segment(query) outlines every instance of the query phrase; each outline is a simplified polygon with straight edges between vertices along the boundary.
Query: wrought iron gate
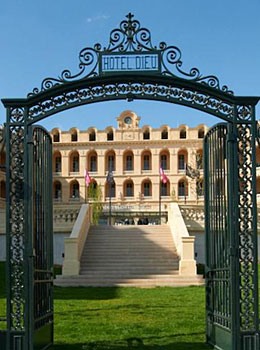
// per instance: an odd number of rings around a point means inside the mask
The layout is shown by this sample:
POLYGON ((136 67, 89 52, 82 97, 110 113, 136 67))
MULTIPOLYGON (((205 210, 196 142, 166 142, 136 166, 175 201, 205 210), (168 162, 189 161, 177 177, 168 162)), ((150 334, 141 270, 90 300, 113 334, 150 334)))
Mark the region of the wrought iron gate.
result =
POLYGON ((27 350, 47 348, 52 342, 52 245, 51 144, 50 138, 44 130, 32 126, 47 117, 68 109, 103 101, 145 99, 182 105, 208 113, 228 123, 211 128, 205 140, 205 155, 207 258, 206 276, 207 284, 207 341, 218 349, 227 350, 259 350, 258 290, 257 269, 257 232, 255 151, 256 133, 255 109, 260 97, 248 96, 237 96, 214 75, 203 75, 197 67, 186 71, 182 68, 182 53, 178 47, 163 42, 153 46, 150 30, 143 28, 130 12, 119 26, 111 31, 108 45, 103 47, 99 44, 83 48, 79 54, 79 69, 75 74, 66 69, 57 77, 43 79, 40 89, 35 87, 25 98, 2 99, 6 112, 6 198, 7 276, 7 350, 27 350))
POLYGON ((7 202, 11 205, 7 210, 7 217, 12 214, 17 220, 16 224, 11 220, 7 226, 7 325, 6 350, 40 350, 47 349, 53 342, 53 240, 52 217, 52 143, 49 134, 42 128, 38 126, 29 126, 25 135, 19 126, 11 130, 6 136, 13 147, 13 158, 7 157, 7 189, 7 202), (19 173, 10 171, 18 164, 22 166, 19 173), (17 177, 17 181, 10 186, 13 177, 17 177), (25 159, 25 164, 21 163, 21 159, 25 159), (25 232, 25 236, 21 233, 25 232))
POLYGON ((205 224, 206 244, 206 311, 207 341, 218 349, 247 350, 259 350, 258 315, 257 247, 257 238, 255 216, 256 207, 254 197, 255 189, 254 166, 255 156, 250 133, 250 126, 227 124, 221 123, 210 129, 205 138, 204 145, 205 162, 204 167, 205 189, 205 213, 206 220, 205 224))
POLYGON ((28 292, 28 302, 31 303, 29 318, 30 326, 27 330, 32 333, 28 335, 30 344, 33 344, 30 349, 37 350, 47 349, 53 342, 53 240, 52 217, 52 145, 51 138, 47 132, 39 126, 28 129, 32 131, 32 143, 29 142, 29 169, 30 171, 28 181, 29 185, 32 189, 32 198, 28 205, 28 221, 33 226, 29 228, 32 234, 29 236, 32 242, 28 242, 32 253, 29 263, 29 276, 30 276, 28 292))

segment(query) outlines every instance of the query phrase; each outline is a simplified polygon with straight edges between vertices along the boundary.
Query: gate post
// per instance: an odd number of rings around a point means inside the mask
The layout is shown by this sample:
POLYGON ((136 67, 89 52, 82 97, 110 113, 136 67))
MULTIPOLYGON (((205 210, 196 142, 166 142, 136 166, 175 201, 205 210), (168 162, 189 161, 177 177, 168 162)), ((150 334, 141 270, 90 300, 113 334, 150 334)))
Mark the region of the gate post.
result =
POLYGON ((256 190, 256 134, 255 105, 250 103, 250 101, 245 101, 245 98, 239 98, 239 103, 237 106, 236 131, 237 139, 237 174, 236 172, 238 194, 237 192, 237 227, 236 238, 238 241, 238 252, 237 256, 239 285, 238 292, 238 308, 239 324, 238 324, 240 335, 240 348, 243 350, 259 350, 259 322, 258 289, 258 262, 257 213, 256 190))
POLYGON ((23 106, 17 105, 13 107, 7 106, 7 112, 6 135, 6 255, 7 309, 7 339, 6 350, 14 349, 15 350, 27 350, 25 341, 26 295, 26 288, 27 280, 25 251, 26 253, 25 222, 25 197, 26 185, 24 180, 26 163, 25 159, 25 142, 27 130, 26 123, 26 111, 23 106))

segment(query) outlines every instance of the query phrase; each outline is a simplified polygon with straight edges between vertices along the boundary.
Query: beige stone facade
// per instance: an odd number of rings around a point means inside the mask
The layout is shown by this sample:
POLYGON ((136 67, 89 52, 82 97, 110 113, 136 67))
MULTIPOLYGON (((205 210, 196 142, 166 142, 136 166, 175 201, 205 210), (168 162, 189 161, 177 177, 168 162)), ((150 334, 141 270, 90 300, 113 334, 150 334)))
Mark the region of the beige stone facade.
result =
POLYGON ((193 128, 184 125, 174 128, 164 125, 159 128, 153 128, 148 125, 139 127, 140 119, 135 112, 127 110, 121 113, 117 120, 117 128, 107 127, 103 130, 97 130, 94 126, 85 131, 80 131, 76 128, 72 128, 68 131, 63 131, 56 128, 51 131, 53 139, 53 182, 54 202, 59 203, 84 203, 88 196, 84 178, 84 170, 87 169, 92 179, 101 186, 104 209, 108 203, 109 187, 106 178, 109 168, 113 173, 115 186, 112 190, 112 204, 115 211, 123 207, 127 210, 146 211, 158 211, 159 193, 159 186, 161 186, 161 196, 162 210, 167 210, 168 204, 173 201, 181 203, 194 204, 203 203, 203 172, 202 168, 203 138, 208 129, 204 124, 193 128), (194 179, 186 176, 186 165, 197 171, 199 175, 194 179), (161 165, 169 181, 164 185, 160 180, 159 169, 161 165))

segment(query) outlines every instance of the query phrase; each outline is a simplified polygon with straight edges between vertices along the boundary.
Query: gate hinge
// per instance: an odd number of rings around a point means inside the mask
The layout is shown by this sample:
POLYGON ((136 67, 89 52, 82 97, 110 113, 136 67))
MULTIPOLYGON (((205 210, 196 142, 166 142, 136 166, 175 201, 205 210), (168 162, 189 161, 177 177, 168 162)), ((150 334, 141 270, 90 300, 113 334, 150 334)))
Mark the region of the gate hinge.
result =
POLYGON ((227 142, 235 142, 236 140, 236 135, 233 133, 228 133, 227 136, 227 142))

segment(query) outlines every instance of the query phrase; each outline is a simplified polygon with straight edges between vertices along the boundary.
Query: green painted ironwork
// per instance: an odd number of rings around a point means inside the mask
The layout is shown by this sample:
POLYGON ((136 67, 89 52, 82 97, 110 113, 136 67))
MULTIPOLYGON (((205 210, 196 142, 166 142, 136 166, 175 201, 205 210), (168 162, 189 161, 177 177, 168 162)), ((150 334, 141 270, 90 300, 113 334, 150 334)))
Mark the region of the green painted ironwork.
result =
MULTIPOLYGON (((42 265, 40 249, 37 252, 37 245, 45 237, 42 229, 36 230, 34 225, 41 216, 41 211, 34 211, 36 197, 31 193, 48 193, 51 199, 51 177, 40 178, 40 166, 31 155, 36 155, 36 159, 48 162, 43 156, 51 153, 47 142, 48 136, 44 131, 33 131, 32 126, 39 121, 61 111, 81 105, 111 100, 131 100, 136 99, 155 100, 177 104, 200 110, 218 117, 228 124, 213 128, 206 137, 205 153, 207 161, 205 166, 207 227, 207 341, 222 350, 259 350, 257 255, 256 204, 256 173, 255 148, 256 136, 255 107, 260 97, 237 96, 226 86, 221 86, 217 77, 210 75, 204 77, 196 67, 187 72, 182 69, 181 51, 175 46, 169 46, 162 41, 157 47, 152 44, 150 32, 129 14, 119 27, 111 31, 108 46, 102 49, 100 44, 85 48, 79 54, 79 71, 73 75, 69 70, 64 70, 58 78, 47 78, 43 80, 40 89, 36 88, 24 99, 1 99, 7 111, 5 132, 6 148, 6 198, 7 272, 7 350, 38 350, 52 342, 52 292, 51 247, 43 244, 42 249, 47 252, 48 262, 42 265), (123 69, 122 63, 117 72, 104 72, 102 65, 102 57, 125 57, 122 62, 126 62, 128 57, 151 57, 158 54, 158 70, 152 71, 123 69), (32 288, 34 281, 42 281, 47 296, 43 305, 37 303, 37 296, 41 287, 32 288), (37 144, 37 137, 45 139, 46 145, 37 144), (41 343, 41 334, 47 334, 46 343, 41 343), (42 192, 45 187, 48 192, 42 192), (219 134, 220 140, 215 139, 219 134)), ((48 211, 43 224, 49 229, 44 233, 51 234, 52 212, 48 211)), ((42 202, 47 210, 47 198, 43 197, 42 202)))

